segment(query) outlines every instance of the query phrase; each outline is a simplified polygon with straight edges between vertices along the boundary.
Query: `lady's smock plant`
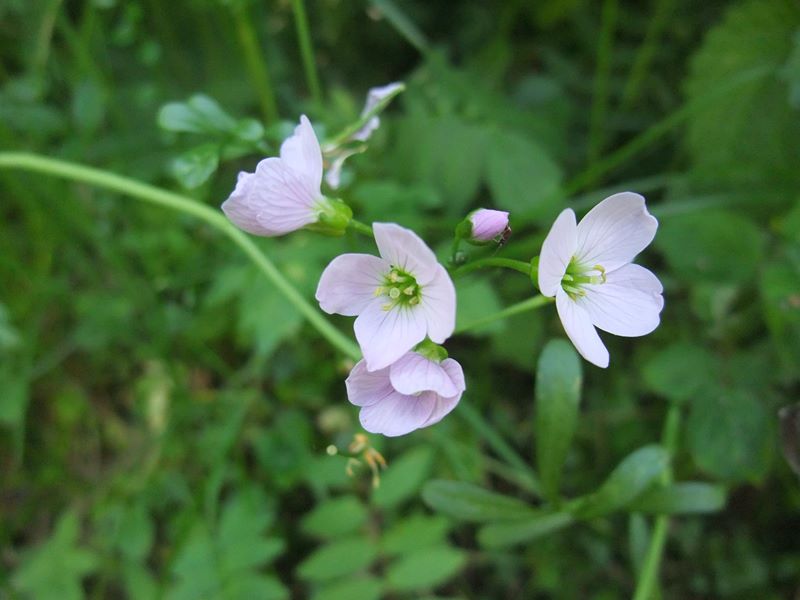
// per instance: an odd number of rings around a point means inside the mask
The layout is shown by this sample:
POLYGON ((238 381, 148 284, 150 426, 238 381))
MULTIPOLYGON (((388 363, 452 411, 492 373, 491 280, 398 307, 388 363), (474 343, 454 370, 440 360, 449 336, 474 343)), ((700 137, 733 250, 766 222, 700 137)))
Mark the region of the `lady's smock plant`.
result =
POLYGON ((316 293, 316 298, 325 312, 357 317, 354 326, 355 334, 362 351, 367 369, 373 371, 385 368, 400 358, 428 336, 433 342, 442 343, 452 334, 455 326, 456 296, 454 287, 449 275, 430 249, 413 231, 392 223, 374 223, 373 230, 380 257, 363 254, 343 254, 334 259, 323 271, 316 293))
POLYGON ((543 296, 555 297, 558 314, 568 336, 579 352, 588 361, 604 369, 609 363, 609 355, 595 328, 620 336, 635 337, 650 334, 660 323, 659 315, 663 307, 662 286, 657 277, 645 268, 631 262, 654 238, 659 222, 647 211, 643 196, 627 191, 608 197, 598 204, 577 225, 574 210, 566 209, 559 215, 543 243, 538 270, 538 285, 543 296))
POLYGON ((326 233, 342 234, 353 214, 342 201, 325 197, 321 192, 323 168, 322 154, 319 143, 308 118, 302 115, 293 135, 284 141, 280 149, 280 157, 270 157, 259 162, 254 173, 240 172, 235 189, 221 207, 226 215, 236 226, 252 234, 264 236, 278 236, 306 227, 326 233))
POLYGON ((351 403, 360 407, 359 420, 366 431, 390 436, 400 436, 420 428, 435 424, 456 407, 466 387, 462 368, 458 362, 449 358, 440 361, 415 352, 407 352, 390 366, 371 371, 364 360, 357 362, 346 381, 348 398, 351 403))

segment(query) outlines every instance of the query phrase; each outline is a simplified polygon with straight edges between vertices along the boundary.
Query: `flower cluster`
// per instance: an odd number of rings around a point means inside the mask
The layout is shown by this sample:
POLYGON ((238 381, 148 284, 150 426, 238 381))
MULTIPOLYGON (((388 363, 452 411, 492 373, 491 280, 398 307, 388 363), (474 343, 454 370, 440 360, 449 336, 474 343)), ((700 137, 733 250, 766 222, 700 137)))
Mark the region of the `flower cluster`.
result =
MULTIPOLYGON (((349 253, 335 257, 323 271, 315 295, 323 312, 355 317, 354 332, 363 356, 345 381, 349 401, 360 408, 360 424, 369 432, 395 437, 438 422, 456 407, 466 387, 462 367, 440 346, 455 332, 456 292, 449 273, 417 233, 393 223, 374 223, 371 228, 379 255, 349 253)), ((609 365, 609 355, 596 329, 627 337, 646 335, 658 326, 663 305, 662 286, 654 273, 631 262, 653 239, 658 225, 641 196, 626 191, 603 200, 578 223, 572 209, 565 209, 557 218, 543 244, 538 264, 538 286, 543 296, 554 298, 559 317, 568 336, 584 359, 602 368, 609 365)), ((340 235, 351 225, 368 232, 368 227, 353 221, 351 209, 339 200, 322 195, 323 151, 308 119, 303 115, 293 135, 282 143, 279 156, 261 160, 254 173, 240 173, 236 188, 221 208, 235 225, 255 235, 273 236, 304 228, 340 235)), ((375 106, 382 106, 403 88, 401 83, 372 89, 360 122, 327 145, 325 152, 334 175, 328 187, 337 187, 347 142, 365 142, 378 125, 375 106)), ((508 212, 478 208, 456 226, 454 256, 461 240, 480 246, 504 244, 510 235, 508 212)))
POLYGON ((452 359, 441 360, 439 347, 453 332, 455 325, 456 293, 450 276, 427 245, 412 231, 391 223, 374 223, 373 231, 380 256, 361 254, 344 254, 334 259, 322 274, 315 297, 325 312, 357 317, 353 328, 365 359, 356 364, 347 381, 348 397, 353 404, 362 407, 360 414, 361 423, 367 431, 389 435, 401 435, 436 422, 454 408, 465 388, 461 367, 452 359))

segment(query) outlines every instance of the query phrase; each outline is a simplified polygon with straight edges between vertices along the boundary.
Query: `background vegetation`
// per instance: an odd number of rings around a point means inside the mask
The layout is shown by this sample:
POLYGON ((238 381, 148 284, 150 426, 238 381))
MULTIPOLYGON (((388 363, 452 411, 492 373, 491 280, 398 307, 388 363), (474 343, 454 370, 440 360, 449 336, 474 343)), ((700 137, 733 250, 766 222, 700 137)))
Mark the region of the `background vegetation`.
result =
MULTIPOLYGON (((463 364, 469 388, 461 406, 441 424, 399 439, 370 438, 390 463, 375 491, 365 465, 346 475, 348 447, 359 427, 342 385, 349 366, 224 236, 204 222, 87 185, 0 168, 0 596, 12 598, 450 598, 623 598, 633 595, 655 536, 665 536, 654 598, 790 598, 800 581, 800 485, 781 454, 778 409, 797 401, 800 347, 800 8, 795 1, 586 0, 464 2, 308 0, 312 71, 304 67, 300 2, 219 0, 3 0, 0 11, 0 146, 86 163, 182 192, 215 209, 232 190, 236 173, 270 154, 304 111, 329 135, 358 116, 367 88, 402 79, 409 88, 390 108, 367 153, 351 158, 341 194, 362 221, 389 220, 414 228, 446 256, 453 225, 475 206, 510 209, 514 234, 502 255, 526 260, 537 253, 553 217, 564 205, 583 210, 614 190, 642 192, 661 224, 654 246, 640 259, 664 281, 666 305, 660 329, 643 339, 606 338, 613 359, 608 371, 585 365, 575 437, 556 480, 564 497, 586 499, 633 450, 659 442, 666 419, 672 478, 700 483, 668 506, 621 498, 574 512, 580 522, 543 522, 522 503, 540 504, 542 409, 560 372, 579 378, 581 369, 569 347, 544 343, 563 334, 553 309, 526 313, 450 341, 449 352, 463 364), (487 497, 466 483, 506 496, 487 497)), ((353 235, 334 240, 299 234, 256 243, 309 299, 324 266, 337 253, 371 246, 353 235)), ((458 283, 461 323, 525 298, 534 290, 520 274, 480 272, 458 283)), ((798 446, 798 426, 785 421, 787 451, 798 446)), ((348 319, 333 321, 349 334, 348 319)))

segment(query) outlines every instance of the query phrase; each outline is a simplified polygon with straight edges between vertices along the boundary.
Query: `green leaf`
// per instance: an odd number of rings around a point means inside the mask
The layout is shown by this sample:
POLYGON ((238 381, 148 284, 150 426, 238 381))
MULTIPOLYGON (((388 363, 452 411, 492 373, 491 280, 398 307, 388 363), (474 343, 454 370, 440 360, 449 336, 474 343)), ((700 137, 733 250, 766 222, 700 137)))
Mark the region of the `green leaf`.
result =
POLYGON ((539 472, 545 495, 552 503, 559 497, 559 487, 563 465, 572 442, 577 425, 582 379, 581 363, 572 345, 565 340, 551 340, 544 348, 540 356, 536 372, 536 409, 535 424, 536 446, 539 472))
MULTIPOLYGON (((456 280, 457 299, 457 324, 461 325, 475 321, 484 316, 499 311, 502 307, 495 287, 485 279, 470 278, 456 280)), ((477 336, 495 333, 504 329, 503 322, 497 321, 485 326, 470 330, 469 335, 477 336)))
POLYGON ((194 189, 206 182, 217 169, 219 162, 219 148, 217 144, 207 143, 196 147, 182 154, 175 159, 172 165, 172 173, 179 183, 187 189, 194 189))
POLYGON ((645 383, 650 390, 675 402, 685 402, 697 396, 708 383, 710 373, 715 373, 720 369, 717 359, 703 347, 687 342, 678 342, 666 347, 650 358, 643 368, 643 376, 645 383))
POLYGON ((524 521, 493 523, 482 527, 477 534, 480 545, 488 549, 501 548, 522 543, 526 543, 564 528, 575 522, 575 518, 569 514, 560 512, 552 513, 543 512, 531 516, 524 521))
POLYGON ((224 504, 219 522, 211 532, 201 521, 196 524, 180 547, 171 569, 176 581, 168 590, 167 597, 171 600, 211 597, 234 600, 255 597, 273 598, 280 600, 289 597, 286 591, 275 578, 264 577, 260 569, 275 558, 284 548, 282 539, 266 537, 265 530, 273 519, 272 511, 267 508, 266 498, 259 488, 249 486, 224 504))
POLYGON ((455 575, 465 566, 467 559, 466 552, 446 546, 437 546, 422 549, 418 552, 407 555, 392 563, 387 570, 386 577, 387 584, 394 590, 398 592, 409 592, 420 591, 434 588, 444 583, 455 575))
POLYGON ((478 522, 501 520, 513 520, 529 518, 535 514, 529 505, 521 500, 489 491, 473 484, 455 481, 433 480, 425 485, 423 489, 422 498, 427 505, 438 512, 460 520, 478 522))
POLYGON ((191 97, 187 102, 174 102, 164 105, 160 110, 158 116, 158 125, 163 129, 176 132, 199 133, 223 133, 235 130, 238 122, 222 109, 216 101, 207 96, 199 94, 191 97))
POLYGON ((693 401, 687 424, 687 437, 689 450, 698 466, 707 473, 729 481, 757 480, 764 474, 767 464, 767 453, 770 434, 765 407, 747 391, 738 389, 713 388, 693 401))
POLYGON ((641 571, 645 557, 646 557, 651 538, 651 532, 646 518, 641 513, 632 513, 629 515, 628 538, 629 554, 634 573, 639 574, 641 571))
POLYGON ((779 413, 781 434, 782 448, 784 456, 786 460, 794 472, 800 475, 800 403, 788 406, 782 408, 779 413))
POLYGON ((94 571, 99 560, 93 553, 78 546, 80 527, 77 515, 73 512, 67 512, 61 516, 51 537, 44 543, 25 555, 20 566, 14 574, 12 580, 14 588, 25 595, 38 600, 80 600, 84 598, 82 579, 94 571))
POLYGON ((380 487, 372 494, 372 501, 374 505, 383 508, 392 508, 413 496, 427 479, 433 465, 433 449, 427 446, 419 446, 403 454, 400 458, 391 462, 381 478, 380 487))
POLYGON ((362 538, 353 538, 327 543, 315 551, 298 566, 297 572, 301 578, 312 581, 324 581, 353 574, 368 568, 377 555, 377 548, 370 540, 362 538))
POLYGON ((763 241, 761 232, 752 222, 739 215, 723 211, 715 211, 702 214, 682 215, 671 218, 663 223, 656 239, 657 246, 663 251, 674 274, 682 280, 691 283, 711 282, 716 283, 735 283, 740 284, 752 281, 763 254, 763 241))
POLYGON ((764 266, 761 275, 759 288, 761 295, 765 319, 772 340, 776 347, 778 359, 783 368, 783 372, 788 380, 797 380, 800 376, 797 366, 800 362, 800 307, 796 301, 800 296, 800 264, 794 264, 788 260, 780 260, 764 266))
POLYGON ((383 585, 381 581, 369 576, 356 579, 349 578, 344 581, 334 582, 326 585, 320 589, 312 596, 312 600, 379 600, 383 590, 383 585))
POLYGON ((487 181, 497 207, 512 212, 515 216, 530 220, 539 220, 548 219, 554 215, 559 206, 558 191, 560 187, 562 176, 561 170, 545 150, 534 141, 512 132, 496 131, 492 133, 488 148, 487 181))
POLYGON ((800 120, 787 98, 789 94, 781 69, 788 62, 792 48, 792 38, 800 23, 800 6, 793 0, 751 0, 734 4, 721 23, 709 32, 702 47, 693 58, 686 86, 688 100, 694 101, 748 73, 759 72, 764 76, 751 77, 748 81, 691 112, 687 129, 687 143, 698 172, 713 182, 727 183, 732 186, 743 183, 753 183, 764 187, 770 193, 754 195, 753 202, 776 203, 788 197, 777 190, 800 190, 800 169, 796 169, 796 157, 800 155, 800 120))
POLYGON ((394 163, 400 171, 401 178, 409 182, 430 184, 446 201, 447 214, 451 216, 461 216, 479 189, 487 145, 486 132, 483 128, 469 123, 454 115, 447 115, 439 117, 416 115, 406 118, 398 124, 397 152, 394 163))
POLYGON ((320 538, 333 538, 355 532, 365 523, 368 517, 367 509, 355 496, 345 496, 340 498, 332 499, 322 502, 310 513, 303 518, 301 526, 305 532, 320 538))
POLYGON ((625 507, 640 495, 669 467, 669 454, 659 446, 652 445, 638 449, 624 459, 616 468, 602 485, 593 493, 576 500, 570 508, 570 512, 578 518, 589 519, 608 514, 625 507))
POLYGON ((629 505, 628 509, 632 511, 654 514, 691 514, 716 512, 724 508, 726 501, 726 492, 724 487, 701 482, 682 482, 663 487, 655 487, 643 494, 629 505))
POLYGON ((400 520, 384 533, 381 539, 381 548, 383 553, 392 555, 416 552, 420 548, 443 543, 450 525, 445 517, 437 516, 415 515, 400 520))

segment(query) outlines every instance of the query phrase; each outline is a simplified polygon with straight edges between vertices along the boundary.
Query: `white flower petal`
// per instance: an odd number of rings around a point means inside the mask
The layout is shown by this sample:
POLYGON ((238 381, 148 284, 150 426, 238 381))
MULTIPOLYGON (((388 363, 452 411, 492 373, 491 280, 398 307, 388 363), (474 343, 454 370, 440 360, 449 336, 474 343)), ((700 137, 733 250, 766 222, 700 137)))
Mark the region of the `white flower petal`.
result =
POLYGON ((255 177, 254 173, 240 172, 238 176, 236 187, 221 207, 228 219, 241 229, 251 234, 263 236, 275 235, 274 231, 259 224, 257 217, 261 207, 252 200, 251 192, 255 177))
POLYGON ((345 382, 347 391, 348 399, 353 405, 362 407, 372 405, 395 393, 390 381, 388 368, 371 372, 367 370, 365 361, 361 360, 354 366, 345 382))
POLYGON ((456 294, 454 285, 445 268, 437 264, 436 275, 430 282, 423 287, 420 306, 424 312, 427 325, 427 332, 432 341, 440 344, 450 337, 455 329, 456 311, 456 294))
POLYGON ((608 272, 627 264, 653 240, 658 226, 657 220, 647 212, 644 197, 631 192, 623 192, 608 197, 593 208, 580 222, 577 227, 577 248, 575 254, 578 263, 589 267, 600 265, 608 272))
POLYGON ((453 359, 447 358, 440 365, 454 383, 458 391, 457 394, 451 397, 438 397, 433 411, 428 419, 423 425, 423 427, 435 424, 452 411, 458 403, 465 389, 465 382, 462 368, 458 362, 453 359))
POLYGON ((605 369, 609 363, 609 355, 607 350, 600 338, 587 312, 567 295, 563 289, 559 288, 556 295, 556 304, 558 314, 566 333, 579 353, 589 362, 605 369))
POLYGON ((293 135, 286 139, 282 144, 280 150, 280 157, 299 177, 303 184, 315 198, 319 196, 323 170, 322 152, 318 141, 310 122, 306 116, 302 115, 293 135))
POLYGON ((409 396, 395 392, 376 403, 362 408, 359 415, 360 421, 365 430, 371 433, 377 433, 392 437, 404 435, 421 427, 427 422, 436 406, 436 395, 432 392, 426 392, 417 396, 409 396))
POLYGON ((379 257, 363 254, 343 254, 332 260, 322 273, 315 296, 322 310, 330 314, 334 313, 349 316, 359 315, 376 296, 375 292, 383 283, 390 269, 389 264, 379 257))
POLYGON ((437 274, 439 265, 434 254, 419 236, 411 230, 392 223, 373 223, 373 230, 375 238, 381 257, 391 264, 414 276, 418 284, 423 286, 430 282, 437 274))
POLYGON ((393 307, 388 310, 384 309, 389 300, 385 297, 374 298, 360 314, 354 324, 355 335, 360 346, 369 370, 374 371, 389 366, 426 337, 426 325, 424 312, 417 307, 413 308, 393 307))
POLYGON ((441 365, 415 352, 409 352, 394 363, 389 368, 389 375, 392 387, 402 394, 412 395, 427 391, 432 391, 441 396, 450 397, 458 394, 458 388, 441 365))
POLYGON ((538 270, 538 283, 540 291, 543 295, 551 297, 556 295, 557 290, 561 289, 561 281, 564 275, 576 248, 576 224, 575 213, 570 209, 565 209, 560 214, 552 226, 544 241, 540 255, 538 270))
POLYGON ((252 204, 259 227, 268 232, 264 235, 281 235, 301 228, 318 220, 317 212, 314 207, 316 198, 310 194, 296 174, 279 158, 272 157, 260 161, 253 176, 249 181, 249 192, 248 203, 252 204))
POLYGON ((587 294, 576 301, 588 314, 594 325, 600 329, 619 336, 634 337, 645 335, 651 332, 658 326, 660 321, 659 314, 663 307, 662 287, 657 277, 646 268, 633 264, 628 264, 608 274, 606 282, 602 284, 583 286, 587 294))
MULTIPOLYGON (((383 99, 392 94, 399 88, 403 87, 403 83, 394 82, 387 85, 371 88, 368 92, 366 101, 362 111, 361 116, 365 115, 379 104, 383 99)), ((374 116, 357 132, 351 136, 353 140, 366 141, 371 135, 380 125, 380 121, 378 117, 374 116)))

